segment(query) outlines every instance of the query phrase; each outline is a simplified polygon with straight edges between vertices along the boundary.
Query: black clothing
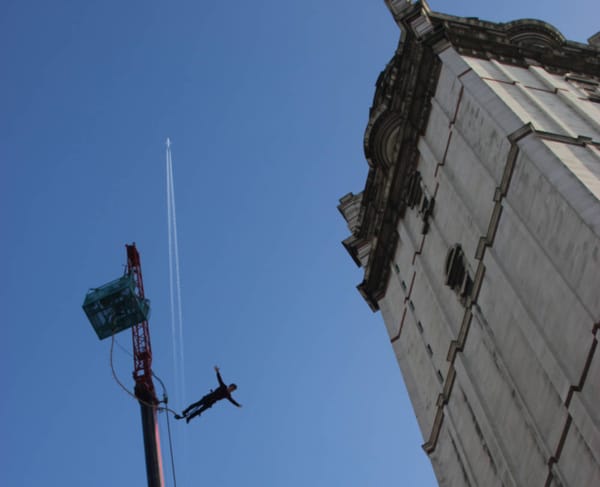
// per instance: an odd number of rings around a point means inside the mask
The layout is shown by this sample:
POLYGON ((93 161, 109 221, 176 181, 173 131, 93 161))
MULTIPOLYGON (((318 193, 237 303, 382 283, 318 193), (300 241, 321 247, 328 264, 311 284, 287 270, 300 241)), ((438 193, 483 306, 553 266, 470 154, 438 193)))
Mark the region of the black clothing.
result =
POLYGON ((211 392, 202 397, 199 401, 193 403, 182 412, 182 416, 186 418, 186 422, 188 422, 194 417, 201 414, 201 413, 210 408, 219 400, 226 399, 236 406, 241 407, 232 397, 228 389, 228 387, 223 381, 218 370, 217 373, 217 379, 219 383, 219 387, 215 390, 211 390, 211 392))

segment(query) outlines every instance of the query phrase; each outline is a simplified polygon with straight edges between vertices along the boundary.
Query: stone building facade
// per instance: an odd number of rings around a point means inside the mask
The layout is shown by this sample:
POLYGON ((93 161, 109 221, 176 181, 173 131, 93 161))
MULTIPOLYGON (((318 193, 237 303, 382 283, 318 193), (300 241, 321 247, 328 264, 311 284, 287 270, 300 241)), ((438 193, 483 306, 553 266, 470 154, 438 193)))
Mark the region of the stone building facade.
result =
POLYGON ((386 0, 402 34, 394 56, 379 77, 363 143, 369 171, 363 192, 342 197, 339 206, 352 234, 342 244, 365 273, 358 289, 373 311, 380 310, 395 353, 439 484, 445 486, 600 486, 600 320, 600 49, 596 35, 586 45, 566 40, 555 28, 541 21, 523 20, 501 24, 434 13, 425 2, 386 0))

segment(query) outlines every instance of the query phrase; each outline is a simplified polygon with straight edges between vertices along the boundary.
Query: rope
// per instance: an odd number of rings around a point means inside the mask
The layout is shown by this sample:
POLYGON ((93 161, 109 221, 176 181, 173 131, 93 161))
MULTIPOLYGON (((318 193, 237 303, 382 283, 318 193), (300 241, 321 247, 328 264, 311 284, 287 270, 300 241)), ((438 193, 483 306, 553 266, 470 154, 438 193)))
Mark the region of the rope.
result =
POLYGON ((169 415, 168 414, 166 415, 168 434, 169 444, 171 463, 173 479, 174 487, 176 487, 177 483, 176 482, 176 478, 175 467, 173 450, 171 434, 170 423, 169 415))
MULTIPOLYGON (((170 426, 170 419, 169 414, 166 414, 167 427, 168 433, 169 447, 171 463, 171 469, 173 477, 173 486, 176 487, 177 483, 176 478, 175 466, 171 431, 170 426)), ((163 390, 163 402, 167 405, 168 397, 167 390, 161 378, 152 371, 152 375, 157 379, 161 386, 163 390)))
MULTIPOLYGON (((166 387, 164 383, 160 377, 153 371, 151 371, 153 377, 158 380, 163 390, 163 397, 166 397, 165 398, 162 402, 167 403, 167 392, 166 387)), ((123 346, 119 343, 119 341, 115 339, 113 334, 113 339, 117 346, 124 352, 132 358, 133 358, 133 354, 123 346)), ((127 392, 131 394, 131 392, 127 390, 127 392)), ((178 414, 175 411, 174 414, 178 414)), ((113 376, 114 374, 114 369, 113 371, 113 376)), ((138 399, 137 396, 136 399, 138 399)))
MULTIPOLYGON (((113 353, 115 340, 114 333, 112 336, 110 352, 110 364, 113 377, 119 386, 129 395, 139 402, 149 407, 155 407, 159 411, 166 411, 178 416, 178 413, 171 409, 166 406, 160 406, 145 401, 136 396, 134 392, 130 391, 119 379, 116 374, 114 367, 113 360, 113 353)), ((152 372, 153 376, 157 378, 165 390, 163 382, 152 372)), ((163 402, 165 401, 159 401, 159 404, 163 402)))
MULTIPOLYGON (((163 390, 163 396, 167 398, 167 391, 163 381, 161 379, 154 371, 151 371, 152 374, 154 378, 158 380, 163 390)), ((133 358, 133 354, 122 345, 119 342, 113 335, 113 337, 114 341, 119 348, 128 355, 132 358, 133 358)), ((165 398, 165 400, 161 402, 167 402, 165 398)))

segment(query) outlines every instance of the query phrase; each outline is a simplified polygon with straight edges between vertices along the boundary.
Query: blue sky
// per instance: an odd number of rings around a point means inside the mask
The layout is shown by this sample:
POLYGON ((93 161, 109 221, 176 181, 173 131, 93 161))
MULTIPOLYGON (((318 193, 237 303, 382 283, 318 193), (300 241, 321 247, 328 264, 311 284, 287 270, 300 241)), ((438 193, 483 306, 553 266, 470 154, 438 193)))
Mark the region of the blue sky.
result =
MULTIPOLYGON (((185 350, 185 400, 194 401, 216 384, 211 366, 220 364, 224 378, 240 385, 235 397, 245 406, 240 410, 221 403, 190 424, 172 424, 178 485, 259 486, 427 486, 436 485, 380 315, 372 314, 355 289, 362 276, 339 242, 349 234, 336 208, 339 196, 362 189, 367 170, 361 144, 375 81, 396 47, 399 32, 382 1, 328 0, 231 2, 171 1, 96 2, 4 0, 0 17, 0 59, 3 69, 0 99, 0 194, 3 338, 0 344, 0 484, 8 486, 65 485, 80 486, 145 485, 139 408, 112 380, 109 362, 110 341, 98 341, 80 307, 87 290, 121 275, 125 258, 124 243, 136 242, 141 253, 146 293, 152 302, 151 329, 155 372, 165 381, 174 402, 169 297, 164 142, 172 138, 179 234, 185 350)), ((500 21, 531 17, 551 22, 569 38, 583 42, 598 29, 599 7, 596 1, 528 1, 481 2, 430 1, 433 10, 500 21)), ((131 385, 131 358, 118 346, 113 361, 120 379, 131 385)), ((117 336, 122 348, 132 349, 129 331, 117 336)), ((167 484, 171 486, 167 442, 163 443, 167 484)))

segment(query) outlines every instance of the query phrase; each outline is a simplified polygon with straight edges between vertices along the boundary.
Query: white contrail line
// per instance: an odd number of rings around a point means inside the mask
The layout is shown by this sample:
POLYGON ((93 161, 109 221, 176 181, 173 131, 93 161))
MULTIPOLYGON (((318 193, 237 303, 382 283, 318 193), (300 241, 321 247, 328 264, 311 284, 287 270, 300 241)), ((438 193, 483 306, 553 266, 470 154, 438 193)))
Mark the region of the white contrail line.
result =
POLYGON ((181 384, 185 385, 184 354, 183 325, 181 290, 180 267, 179 254, 178 237, 176 211, 175 196, 172 157, 169 149, 169 155, 171 171, 171 182, 172 216, 172 224, 175 261, 175 279, 177 294, 177 299, 179 334, 179 346, 181 367, 180 372, 181 376, 181 384))
MULTIPOLYGON (((181 286, 178 243, 175 197, 172 154, 170 149, 171 143, 167 137, 166 146, 166 168, 167 202, 168 241, 169 263, 169 291, 170 297, 171 337, 173 352, 173 370, 175 387, 174 396, 178 407, 185 408, 185 370, 181 286)), ((187 445, 187 429, 183 429, 183 434, 177 443, 181 449, 181 453, 184 459, 183 464, 183 478, 188 479, 188 473, 185 467, 188 458, 187 445)))
POLYGON ((170 148, 170 140, 167 138, 167 183, 169 238, 169 261, 172 327, 172 336, 174 355, 176 382, 176 389, 179 389, 177 396, 182 405, 185 399, 185 366, 183 342, 183 325, 180 272, 178 244, 176 211, 172 156, 170 148), (175 308, 177 308, 177 316, 175 316, 175 308))
POLYGON ((173 361, 175 384, 175 396, 179 402, 181 398, 181 392, 179 389, 179 366, 177 348, 177 338, 175 318, 174 284, 173 267, 173 249, 172 226, 172 195, 171 191, 172 179, 172 171, 170 157, 170 141, 167 137, 166 162, 166 179, 167 201, 168 244, 169 262, 169 288, 170 300, 171 322, 171 337, 173 352, 173 361))
MULTIPOLYGON (((177 297, 177 303, 179 334, 180 368, 181 383, 183 387, 185 386, 184 353, 183 328, 182 306, 181 291, 180 269, 178 243, 178 238, 175 200, 173 179, 171 177, 171 184, 172 206, 173 213, 172 217, 175 261, 175 273, 177 297)), ((182 394, 182 399, 184 399, 185 394, 182 394)))

